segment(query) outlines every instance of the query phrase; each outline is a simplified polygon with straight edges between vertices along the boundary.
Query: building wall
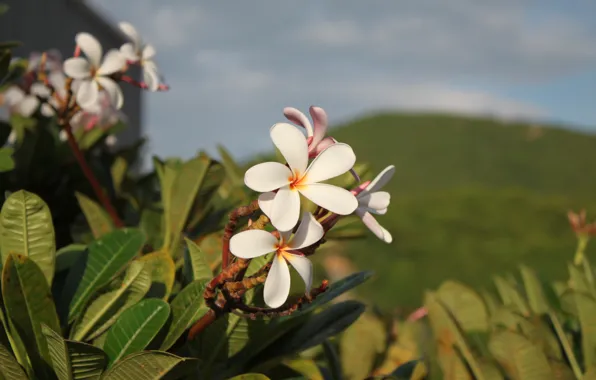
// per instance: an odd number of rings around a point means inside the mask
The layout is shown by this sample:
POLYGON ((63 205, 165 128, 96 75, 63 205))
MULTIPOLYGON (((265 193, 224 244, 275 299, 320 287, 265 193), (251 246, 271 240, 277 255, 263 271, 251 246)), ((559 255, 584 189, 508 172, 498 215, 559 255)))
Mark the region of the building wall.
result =
MULTIPOLYGON (((126 40, 119 30, 107 22, 81 0, 2 0, 11 7, 8 12, 0 17, 0 40, 16 40, 22 42, 22 46, 13 50, 14 56, 27 57, 32 50, 41 52, 51 49, 58 49, 65 59, 73 55, 75 43, 74 39, 77 32, 87 32, 95 36, 101 43, 104 49, 104 53, 111 48, 119 48, 126 40)), ((126 115, 129 127, 118 135, 119 145, 127 145, 137 140, 141 135, 141 129, 142 91, 130 85, 122 83, 125 102, 122 110, 126 115)), ((138 71, 131 74, 138 78, 138 71)))

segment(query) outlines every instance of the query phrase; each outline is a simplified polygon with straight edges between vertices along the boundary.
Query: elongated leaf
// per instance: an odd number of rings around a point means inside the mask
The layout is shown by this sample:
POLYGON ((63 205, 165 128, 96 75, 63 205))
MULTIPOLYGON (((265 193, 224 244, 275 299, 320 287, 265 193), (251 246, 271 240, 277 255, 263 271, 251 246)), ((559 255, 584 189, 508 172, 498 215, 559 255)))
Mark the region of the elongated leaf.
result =
POLYGON ((581 328, 582 336, 582 349, 584 357, 584 363, 587 368, 596 367, 596 301, 591 294, 591 287, 584 273, 574 266, 569 264, 570 282, 572 289, 573 299, 577 310, 581 328))
POLYGON ((186 244, 188 249, 187 252, 187 258, 184 263, 190 267, 189 271, 192 275, 190 280, 208 280, 213 277, 213 273, 210 268, 206 255, 202 252, 199 246, 191 240, 185 237, 186 244))
POLYGON ((512 282, 508 280, 498 276, 494 276, 494 281, 497 288, 498 293, 502 300, 505 305, 510 305, 516 307, 521 314, 525 316, 530 316, 530 310, 527 302, 516 287, 512 282))
POLYGON ((201 317, 210 309, 205 304, 203 296, 205 285, 205 281, 195 280, 184 288, 173 300, 171 303, 172 323, 170 324, 168 332, 160 348, 162 350, 168 350, 184 332, 188 328, 201 317))
POLYGON ((229 152, 222 146, 219 144, 217 148, 222 160, 221 162, 225 169, 228 178, 231 182, 233 186, 243 186, 243 173, 240 167, 234 160, 229 152))
POLYGON ((303 376, 307 379, 312 380, 324 380, 324 378, 319 367, 314 360, 310 359, 296 358, 298 359, 286 359, 281 362, 289 368, 303 376))
POLYGON ((16 330, 13 324, 8 320, 4 316, 2 309, 0 307, 0 322, 3 331, 0 331, 0 346, 3 346, 7 348, 11 348, 18 363, 23 367, 28 374, 32 375, 32 370, 30 361, 27 355, 25 346, 22 340, 18 334, 11 334, 16 330))
POLYGON ((144 242, 145 238, 142 232, 136 229, 124 229, 111 232, 103 236, 89 245, 88 252, 88 260, 80 283, 70 303, 68 319, 71 323, 89 300, 95 291, 104 286, 117 274, 123 269, 126 265, 140 250, 144 242))
POLYGON ((167 301, 174 285, 176 270, 175 264, 170 254, 165 251, 158 251, 142 256, 139 260, 148 264, 151 272, 151 276, 153 284, 149 292, 149 297, 161 298, 167 301))
POLYGON ((8 318, 18 332, 24 343, 33 367, 37 375, 41 378, 49 378, 49 364, 51 360, 44 336, 41 330, 41 323, 45 324, 55 331, 60 331, 60 325, 59 321, 48 284, 40 269, 35 262, 23 255, 9 254, 2 272, 2 294, 8 318))
POLYGON ((269 380, 270 378, 262 374, 256 373, 249 373, 240 375, 227 379, 230 380, 269 380))
POLYGON ((515 379, 532 380, 555 379, 546 357, 539 347, 533 344, 527 339, 521 335, 508 331, 502 331, 495 334, 491 339, 489 346, 491 352, 502 367, 507 371, 509 376, 515 379))
POLYGON ((98 204, 88 197, 81 193, 76 192, 75 194, 81 208, 95 238, 99 238, 105 234, 114 230, 114 226, 112 220, 105 210, 98 204))
POLYGON ((437 295, 442 303, 448 309, 462 329, 467 332, 487 332, 489 327, 488 314, 485 305, 481 296, 469 287, 455 281, 444 281, 437 291, 437 295))
POLYGON ((184 358, 166 352, 154 351, 148 351, 129 355, 118 362, 102 376, 102 380, 130 380, 134 379, 141 380, 151 380, 155 379, 168 380, 173 380, 178 379, 193 372, 196 366, 196 359, 184 358))
POLYGON ((2 208, 0 220, 2 235, 0 239, 0 248, 2 255, 2 262, 6 261, 9 254, 13 253, 27 256, 37 264, 42 271, 49 285, 51 285, 53 279, 55 266, 55 235, 50 210, 43 200, 34 194, 21 190, 10 195, 6 200, 2 208))
POLYGON ((15 165, 12 155, 14 151, 12 148, 0 148, 0 172, 5 172, 14 169, 15 165))
POLYGON ((385 350, 387 337, 387 333, 384 322, 370 313, 365 313, 354 323, 344 331, 339 341, 342 368, 343 372, 347 378, 360 379, 366 378, 373 371, 377 359, 385 350))
POLYGON ((102 350, 94 346, 79 342, 65 340, 57 333, 44 324, 41 329, 46 338, 49 350, 52 360, 52 365, 59 380, 67 380, 98 379, 105 368, 107 364, 107 356, 102 350))
POLYGON ((183 164, 181 168, 176 172, 171 191, 171 199, 169 203, 169 209, 164 210, 167 214, 166 219, 168 222, 167 229, 170 235, 170 242, 169 249, 173 253, 180 240, 180 236, 200 187, 204 180, 210 164, 210 158, 198 156, 183 164))
POLYGON ((117 194, 120 194, 122 191, 122 184, 126 176, 128 164, 125 158, 119 156, 115 160, 111 168, 111 172, 114 188, 117 194))
POLYGON ((0 344, 0 379, 7 380, 28 380, 28 377, 23 369, 7 348, 0 344))
POLYGON ((100 334, 115 322, 118 317, 124 310, 142 299, 149 289, 151 284, 150 267, 143 262, 133 261, 128 268, 122 284, 116 289, 108 292, 101 295, 91 302, 73 328, 71 333, 73 340, 82 341, 88 336, 92 339, 100 334))
POLYGON ((104 344, 104 348, 110 359, 110 363, 116 362, 123 357, 136 352, 144 350, 155 337, 166 322, 170 314, 170 307, 165 301, 157 299, 147 299, 125 311, 118 319, 108 332, 106 340, 104 344))
POLYGON ((86 245, 82 244, 71 244, 60 249, 56 253, 56 272, 64 271, 65 270, 70 269, 85 251, 87 249, 86 245))
POLYGON ((532 310, 535 314, 547 314, 549 310, 549 306, 543 287, 534 270, 526 266, 522 265, 520 268, 523 281, 528 299, 529 305, 532 310))

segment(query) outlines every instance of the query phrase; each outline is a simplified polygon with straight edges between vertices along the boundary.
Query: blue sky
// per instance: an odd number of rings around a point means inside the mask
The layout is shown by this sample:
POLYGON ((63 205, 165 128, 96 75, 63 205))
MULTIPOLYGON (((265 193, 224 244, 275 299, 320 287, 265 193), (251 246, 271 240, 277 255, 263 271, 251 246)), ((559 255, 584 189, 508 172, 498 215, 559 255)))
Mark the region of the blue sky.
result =
POLYGON ((596 131, 596 5, 593 0, 493 0, 411 0, 340 0, 287 2, 271 0, 236 1, 158 0, 93 0, 92 4, 113 21, 129 21, 158 49, 157 61, 172 91, 145 95, 144 125, 152 155, 190 157, 203 148, 213 153, 215 144, 222 143, 238 158, 269 149, 268 127, 283 120, 282 107, 292 106, 306 111, 312 103, 327 110, 331 125, 380 109, 438 110, 469 114, 489 114, 507 119, 516 118, 563 121, 589 131, 596 131))

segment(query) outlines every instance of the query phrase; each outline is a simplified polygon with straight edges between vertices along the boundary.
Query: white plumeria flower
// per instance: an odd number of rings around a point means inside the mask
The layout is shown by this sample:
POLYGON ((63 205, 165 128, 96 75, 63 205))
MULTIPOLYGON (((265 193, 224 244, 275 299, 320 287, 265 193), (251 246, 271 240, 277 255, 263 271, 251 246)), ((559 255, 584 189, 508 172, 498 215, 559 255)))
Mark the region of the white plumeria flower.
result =
POLYGON ((119 26, 123 33, 127 35, 131 41, 121 46, 120 51, 126 59, 132 62, 138 62, 143 68, 143 72, 144 80, 147 85, 149 90, 153 91, 157 91, 159 84, 159 75, 157 66, 153 59, 156 53, 155 48, 150 44, 144 44, 141 37, 135 28, 130 23, 124 22, 120 22, 119 26))
POLYGON ((30 117, 36 111, 40 104, 38 97, 47 98, 50 94, 50 90, 41 83, 33 83, 30 88, 30 94, 27 93, 17 86, 12 86, 7 89, 4 94, 4 99, 10 108, 11 112, 19 114, 26 117, 30 117))
POLYGON ((264 285, 264 301, 269 307, 274 308, 282 306, 288 298, 290 290, 290 275, 288 262, 294 267, 305 283, 306 287, 306 293, 310 292, 313 276, 313 269, 311 261, 303 255, 293 252, 313 245, 323 237, 324 229, 311 213, 305 212, 296 233, 292 236, 290 232, 280 232, 280 239, 275 238, 271 233, 263 230, 247 230, 234 235, 230 240, 230 250, 235 256, 245 259, 250 259, 275 252, 271 267, 264 285))
POLYGON ((118 84, 108 76, 120 71, 124 68, 126 61, 122 54, 116 49, 112 49, 108 51, 102 61, 103 50, 101 45, 96 38, 87 33, 78 33, 75 39, 77 44, 85 54, 86 58, 76 57, 67 59, 64 63, 64 72, 69 76, 79 81, 79 86, 76 92, 76 101, 82 109, 87 109, 95 104, 99 95, 100 86, 108 93, 111 103, 118 109, 122 108, 123 100, 123 94, 118 84))
MULTIPOLYGON (((50 72, 54 72, 62 69, 62 56, 60 52, 56 49, 52 49, 46 52, 45 51, 46 57, 44 65, 45 70, 50 72)), ((37 52, 33 52, 29 55, 28 66, 28 71, 37 71, 41 66, 41 60, 43 53, 37 52)))
POLYGON ((310 157, 314 157, 329 146, 337 142, 334 138, 325 136, 328 128, 328 118, 324 109, 320 107, 312 106, 308 109, 314 123, 310 122, 304 113, 297 109, 292 107, 288 107, 284 108, 283 112, 287 119, 296 124, 301 126, 306 129, 309 140, 308 144, 310 157))
MULTIPOLYGON (((66 85, 66 78, 63 73, 59 71, 56 71, 49 74, 48 77, 49 84, 53 87, 54 93, 47 101, 47 103, 42 104, 41 108, 41 112, 44 116, 49 117, 53 116, 55 113, 54 108, 59 108, 62 102, 66 101, 67 96, 66 85)), ((73 81, 72 85, 72 89, 76 92, 77 86, 79 85, 79 81, 73 81)))
POLYGON ((281 231, 289 231, 297 224, 300 214, 300 193, 319 206, 339 215, 347 215, 353 213, 358 204, 354 195, 349 191, 342 188, 321 182, 341 175, 348 171, 354 165, 356 158, 352 148, 346 144, 338 143, 330 146, 322 152, 308 166, 308 148, 306 138, 298 128, 288 123, 279 123, 271 127, 270 134, 272 141, 287 161, 288 166, 275 162, 267 162, 255 165, 246 171, 244 181, 247 186, 255 191, 264 193, 259 198, 263 210, 270 219, 274 227, 281 231), (274 194, 269 192, 279 190, 274 194))
POLYGON ((362 220, 363 222, 378 238, 387 243, 392 243, 392 237, 390 233, 378 223, 372 214, 382 215, 386 213, 390 202, 390 195, 387 191, 378 191, 384 187, 393 176, 396 168, 392 165, 386 168, 358 194, 356 196, 358 203, 358 207, 355 212, 362 220))
POLYGON ((105 142, 106 146, 111 147, 115 146, 118 140, 116 136, 112 134, 111 134, 106 137, 105 142))

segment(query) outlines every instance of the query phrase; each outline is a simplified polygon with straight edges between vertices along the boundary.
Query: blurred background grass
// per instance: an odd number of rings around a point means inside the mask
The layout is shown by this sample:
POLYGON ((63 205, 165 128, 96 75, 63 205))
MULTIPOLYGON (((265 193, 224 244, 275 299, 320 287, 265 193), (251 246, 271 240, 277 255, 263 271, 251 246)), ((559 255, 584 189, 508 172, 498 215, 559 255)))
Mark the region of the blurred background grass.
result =
MULTIPOLYGON (((419 306, 425 289, 434 288, 449 277, 474 286, 492 286, 492 275, 516 271, 518 264, 525 263, 535 268, 547 279, 561 279, 566 277, 566 264, 573 256, 576 239, 568 225, 566 214, 569 209, 585 208, 589 211, 596 211, 594 164, 596 156, 596 137, 552 126, 518 123, 504 123, 497 120, 435 114, 383 114, 363 118, 332 129, 331 136, 353 146, 360 162, 369 163, 374 175, 391 163, 396 166, 396 173, 387 188, 393 197, 389 212, 377 218, 394 236, 393 244, 385 245, 369 233, 366 239, 351 241, 327 250, 317 264, 322 265, 326 256, 341 255, 353 262, 355 268, 375 270, 375 277, 358 289, 359 295, 385 309, 398 307, 409 309, 419 306)), ((340 265, 337 260, 328 260, 325 264, 330 271, 337 269, 328 266, 340 265)), ((324 271, 318 270, 317 277, 325 277, 324 271)))

